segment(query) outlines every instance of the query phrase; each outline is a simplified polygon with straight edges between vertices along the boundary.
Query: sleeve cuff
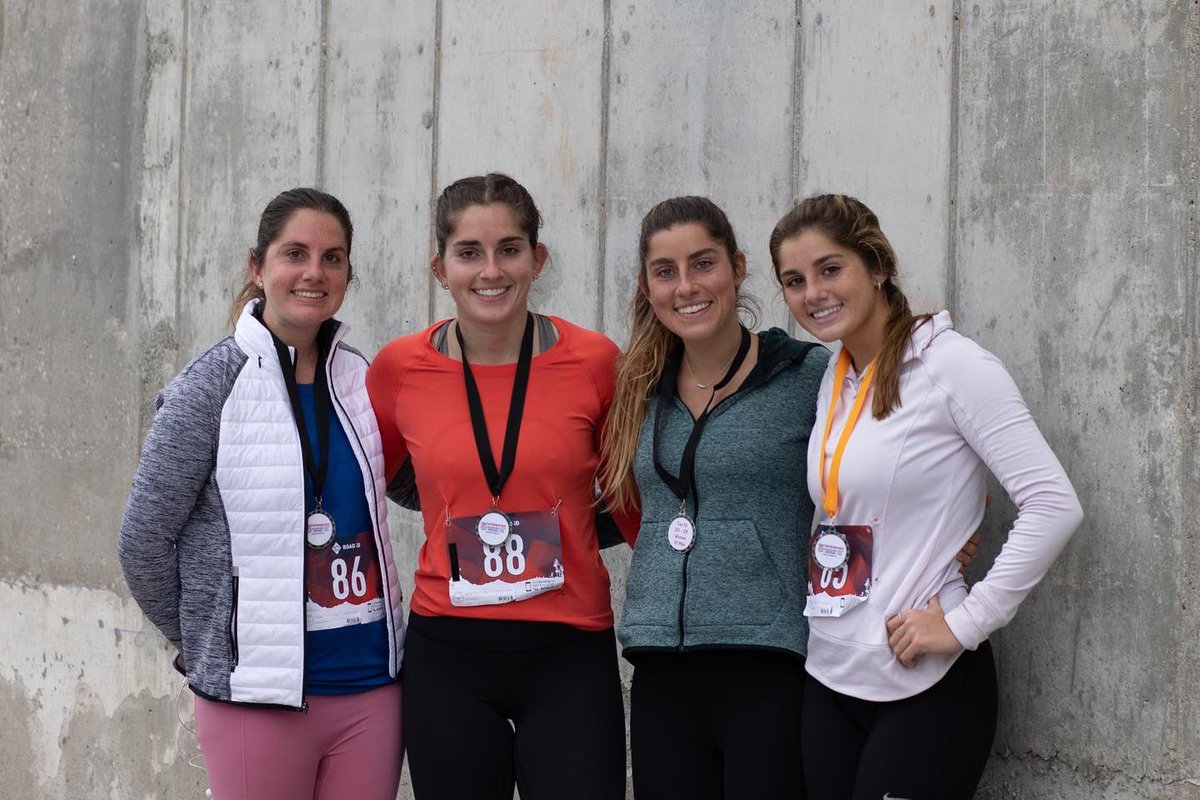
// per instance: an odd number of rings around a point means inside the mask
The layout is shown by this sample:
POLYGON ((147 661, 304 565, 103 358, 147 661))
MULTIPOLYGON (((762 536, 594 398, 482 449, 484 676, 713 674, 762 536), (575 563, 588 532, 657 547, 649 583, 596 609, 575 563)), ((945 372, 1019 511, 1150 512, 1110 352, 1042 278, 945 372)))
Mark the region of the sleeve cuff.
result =
POLYGON ((988 638, 988 633, 979 626, 971 617, 965 603, 945 614, 945 620, 952 633, 963 647, 968 650, 976 650, 980 644, 988 638))

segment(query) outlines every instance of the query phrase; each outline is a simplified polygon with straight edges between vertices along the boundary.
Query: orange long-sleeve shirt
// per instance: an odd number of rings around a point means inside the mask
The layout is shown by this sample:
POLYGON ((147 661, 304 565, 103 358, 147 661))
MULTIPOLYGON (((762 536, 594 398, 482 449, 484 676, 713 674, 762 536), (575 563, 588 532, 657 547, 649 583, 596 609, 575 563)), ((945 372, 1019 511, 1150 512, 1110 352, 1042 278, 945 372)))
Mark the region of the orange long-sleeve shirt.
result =
MULTIPOLYGON (((513 512, 558 508, 565 580, 562 588, 519 602, 456 608, 449 600, 450 563, 445 535, 446 519, 483 514, 492 507, 492 498, 481 467, 468 408, 461 362, 440 353, 430 342, 441 321, 419 333, 395 339, 382 349, 368 370, 367 386, 380 426, 388 481, 407 457, 412 459, 421 503, 426 538, 419 552, 411 609, 420 615, 566 623, 585 630, 600 630, 613 625, 607 572, 599 553, 595 529, 594 486, 601 428, 613 396, 617 347, 604 336, 552 316, 559 338, 553 346, 533 358, 514 468, 502 491, 500 508, 513 512)), ((470 365, 479 388, 491 446, 498 463, 502 452, 516 365, 470 365)), ((636 536, 636 519, 617 519, 626 538, 636 536)))

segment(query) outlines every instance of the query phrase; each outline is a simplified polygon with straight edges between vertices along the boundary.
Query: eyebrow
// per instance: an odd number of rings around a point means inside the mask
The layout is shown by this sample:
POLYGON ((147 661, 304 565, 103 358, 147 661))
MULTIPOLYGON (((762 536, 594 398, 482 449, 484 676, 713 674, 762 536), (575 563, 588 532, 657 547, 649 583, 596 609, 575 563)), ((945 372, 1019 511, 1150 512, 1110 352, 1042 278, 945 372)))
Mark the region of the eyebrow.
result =
MULTIPOLYGON (((464 247, 468 246, 475 247, 479 247, 483 244, 477 240, 456 240, 451 242, 451 247, 464 247)), ((511 235, 503 238, 499 240, 498 244, 507 244, 515 242, 522 242, 526 241, 526 237, 519 235, 511 235)))
MULTIPOLYGON (((688 255, 687 260, 692 261, 703 256, 713 255, 719 252, 717 248, 710 247, 702 249, 688 255)), ((647 266, 652 267, 661 264, 674 264, 673 260, 665 256, 654 259, 652 259, 647 266)))
MULTIPOLYGON (((289 241, 281 244, 279 249, 302 249, 306 250, 310 249, 306 243, 299 241, 289 241)), ((346 247, 341 245, 325 250, 324 252, 346 251, 346 247)))

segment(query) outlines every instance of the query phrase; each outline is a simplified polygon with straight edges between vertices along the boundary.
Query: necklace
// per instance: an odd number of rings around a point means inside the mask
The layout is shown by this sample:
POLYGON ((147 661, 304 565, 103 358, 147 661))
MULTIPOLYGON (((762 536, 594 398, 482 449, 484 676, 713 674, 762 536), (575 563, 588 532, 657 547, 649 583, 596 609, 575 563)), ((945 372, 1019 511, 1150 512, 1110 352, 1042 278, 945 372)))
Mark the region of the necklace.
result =
POLYGON ((709 388, 718 377, 724 375, 727 369, 732 363, 737 356, 740 348, 735 350, 730 359, 715 373, 713 378, 703 383, 699 381, 689 361, 685 350, 683 357, 694 384, 696 388, 704 390, 709 388))

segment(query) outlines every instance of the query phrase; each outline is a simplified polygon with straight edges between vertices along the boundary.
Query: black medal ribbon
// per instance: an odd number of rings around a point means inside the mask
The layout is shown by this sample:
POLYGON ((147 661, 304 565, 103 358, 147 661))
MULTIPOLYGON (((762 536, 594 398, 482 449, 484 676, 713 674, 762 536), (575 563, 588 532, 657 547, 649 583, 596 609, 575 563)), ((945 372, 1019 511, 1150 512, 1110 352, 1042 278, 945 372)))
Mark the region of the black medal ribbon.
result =
POLYGON ((712 403, 716 393, 726 386, 742 366, 749 352, 751 341, 751 333, 741 325, 741 340, 734 358, 722 379, 713 386, 712 393, 700 416, 696 419, 683 451, 679 475, 673 475, 663 466, 659 454, 663 411, 671 401, 675 392, 678 371, 682 361, 683 347, 682 342, 664 369, 659 385, 659 400, 655 415, 652 452, 654 467, 660 478, 683 503, 689 497, 694 480, 694 465, 696 451, 712 409, 712 403))
POLYGON ((323 324, 318 336, 318 359, 315 372, 314 393, 315 421, 320 459, 314 457, 311 442, 304 423, 304 417, 298 389, 295 366, 287 345, 269 330, 277 353, 292 408, 294 420, 298 430, 305 469, 312 480, 316 509, 322 508, 322 495, 329 464, 329 440, 331 400, 325 366, 333 329, 328 322, 323 324))
POLYGON ((455 335, 460 348, 466 393, 474 435, 482 469, 493 498, 497 503, 503 487, 513 470, 531 368, 533 344, 534 316, 529 312, 521 343, 514 380, 500 466, 497 468, 490 442, 479 390, 469 365, 460 326, 455 324, 455 335))

